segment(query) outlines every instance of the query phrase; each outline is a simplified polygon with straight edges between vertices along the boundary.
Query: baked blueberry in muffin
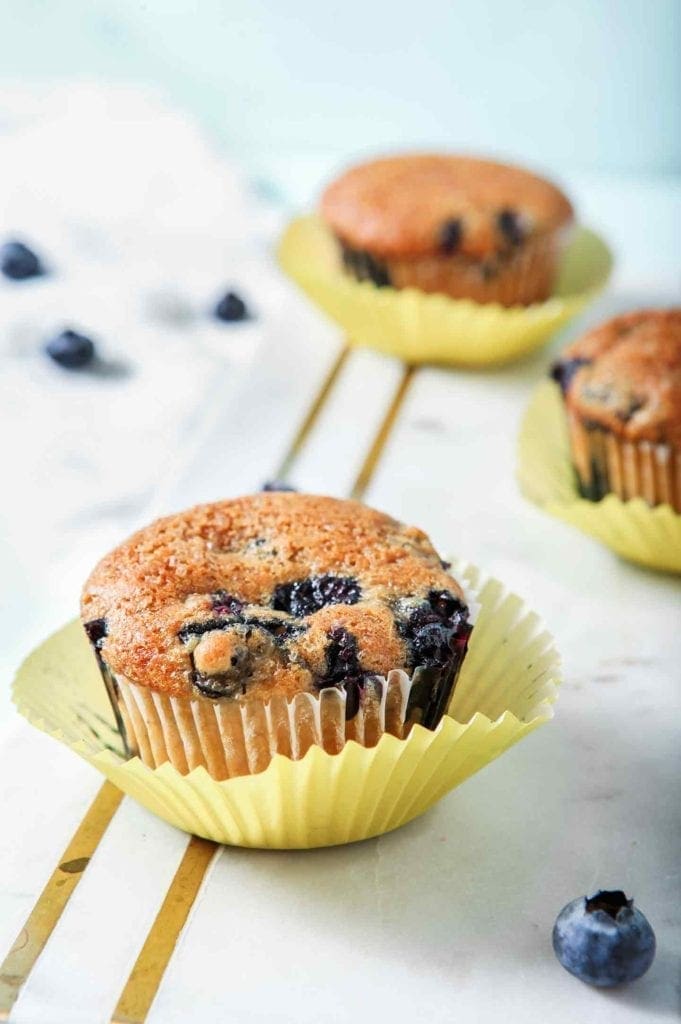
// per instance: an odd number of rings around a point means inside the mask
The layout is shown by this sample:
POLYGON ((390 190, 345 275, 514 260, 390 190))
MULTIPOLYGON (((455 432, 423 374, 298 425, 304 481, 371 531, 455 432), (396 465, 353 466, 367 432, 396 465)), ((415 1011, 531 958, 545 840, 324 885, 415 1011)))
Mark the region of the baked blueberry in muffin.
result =
POLYGON ((408 287, 483 302, 498 302, 505 305, 528 304, 548 298, 554 285, 558 261, 574 217, 570 202, 554 185, 522 169, 485 160, 454 156, 417 154, 380 159, 351 168, 328 186, 321 200, 321 215, 338 240, 341 259, 346 272, 360 281, 369 280, 377 286, 408 287))
POLYGON ((276 752, 299 758, 314 743, 336 753, 349 738, 371 747, 386 730, 402 738, 416 722, 433 729, 446 711, 467 646, 471 625, 462 589, 444 567, 425 534, 355 502, 287 492, 265 493, 198 507, 150 525, 103 559, 89 578, 82 599, 82 617, 122 719, 130 748, 152 767, 169 760, 183 773, 203 764, 216 779, 262 770, 276 752))
POLYGON ((667 504, 681 513, 681 308, 638 311, 616 317, 584 335, 568 347, 552 370, 553 377, 561 386, 567 413, 573 462, 582 496, 596 502, 612 492, 624 500, 642 496, 650 505, 667 504))

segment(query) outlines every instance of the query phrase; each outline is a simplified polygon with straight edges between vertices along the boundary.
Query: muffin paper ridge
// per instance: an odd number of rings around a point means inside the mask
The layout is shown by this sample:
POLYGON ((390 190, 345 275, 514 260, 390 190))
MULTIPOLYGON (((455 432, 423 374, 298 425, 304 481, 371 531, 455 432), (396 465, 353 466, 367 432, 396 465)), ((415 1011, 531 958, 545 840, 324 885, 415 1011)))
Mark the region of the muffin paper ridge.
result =
MULTIPOLYGON (((363 746, 373 747, 384 732, 402 739, 416 721, 421 721, 429 714, 430 704, 419 697, 420 680, 401 669, 391 669, 386 676, 375 677, 357 697, 357 707, 351 715, 347 715, 348 695, 344 688, 326 687, 318 693, 300 692, 288 701, 274 695, 269 702, 227 703, 194 696, 169 696, 140 685, 107 667, 107 677, 113 680, 118 700, 114 699, 124 726, 128 749, 137 754, 148 767, 155 768, 169 761, 183 775, 202 764, 217 781, 264 771, 274 755, 279 752, 295 760, 301 760, 311 743, 319 745, 332 754, 339 752, 348 740, 355 739, 363 746)), ((468 623, 474 625, 479 609, 476 593, 469 587, 463 587, 468 623)), ((453 669, 456 681, 460 664, 458 657, 453 669)))
POLYGON ((365 748, 351 739, 337 755, 313 745, 299 762, 277 754, 265 771, 217 782, 202 766, 183 776, 168 763, 151 770, 136 757, 125 761, 113 717, 90 646, 78 621, 68 624, 38 647, 23 663, 14 682, 13 697, 20 712, 31 724, 71 747, 129 795, 178 828, 226 844, 265 848, 310 848, 360 840, 392 830, 423 813, 442 796, 551 717, 560 677, 558 656, 550 636, 526 605, 499 583, 468 564, 455 561, 453 569, 478 595, 480 611, 467 655, 446 716, 433 732, 416 724, 405 741, 386 733, 375 747, 365 748))
POLYGON ((468 366, 496 365, 521 358, 539 347, 587 305, 606 284, 612 268, 612 256, 605 242, 585 227, 577 228, 562 257, 555 294, 546 301, 527 306, 504 307, 496 303, 480 304, 467 299, 453 299, 445 295, 424 293, 412 288, 396 289, 353 280, 340 266, 334 238, 316 215, 295 218, 288 226, 279 242, 278 257, 282 269, 344 330, 349 345, 371 347, 411 364, 434 363, 468 366))
POLYGON ((523 495, 548 513, 569 523, 605 544, 623 558, 654 569, 681 574, 681 516, 670 505, 662 504, 651 507, 641 498, 622 500, 613 493, 596 502, 580 497, 570 454, 567 419, 558 385, 548 379, 539 385, 526 411, 519 436, 517 478, 523 495))

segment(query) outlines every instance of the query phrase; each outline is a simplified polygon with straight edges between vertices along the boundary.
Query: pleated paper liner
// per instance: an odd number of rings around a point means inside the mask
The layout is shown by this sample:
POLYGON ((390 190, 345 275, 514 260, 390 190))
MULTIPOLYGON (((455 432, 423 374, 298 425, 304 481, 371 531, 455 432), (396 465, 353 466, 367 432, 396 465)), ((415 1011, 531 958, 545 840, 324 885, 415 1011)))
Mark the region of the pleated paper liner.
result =
POLYGON ((605 544, 625 559, 659 570, 681 574, 681 515, 665 503, 651 507, 641 497, 623 501, 613 493, 596 502, 583 499, 579 493, 570 454, 567 419, 558 385, 551 381, 544 381, 537 389, 525 415, 519 441, 518 478, 523 494, 550 514, 567 521, 605 544))
MULTIPOLYGON (((374 747, 385 732, 403 740, 415 723, 422 723, 431 712, 441 717, 442 700, 448 700, 461 667, 461 652, 457 652, 457 661, 452 679, 432 671, 409 676, 405 671, 392 669, 385 679, 368 680, 364 687, 350 690, 328 687, 317 693, 300 692, 288 702, 283 696, 272 696, 268 702, 254 699, 243 703, 215 700, 203 696, 163 694, 132 682, 121 674, 109 673, 114 685, 108 688, 119 695, 118 705, 129 747, 148 767, 157 768, 169 761, 182 775, 203 766, 216 781, 265 771, 273 757, 280 753, 296 761, 303 758, 313 743, 332 754, 339 753, 347 742, 354 739, 360 746, 374 747), (449 686, 446 699, 441 696, 441 685, 449 686)), ((476 593, 464 587, 464 599, 471 627, 476 623, 479 606, 476 593)))
POLYGON ((125 792, 177 828, 226 844, 265 848, 309 848, 357 841, 392 830, 423 813, 445 794, 551 717, 559 676, 559 660, 551 638, 535 614, 503 585, 464 563, 455 563, 453 572, 477 593, 481 609, 448 714, 433 732, 416 725, 404 741, 386 733, 374 748, 365 748, 350 740, 338 755, 313 745, 302 760, 294 761, 278 754, 264 772, 217 782, 201 767, 184 776, 168 764, 152 770, 136 758, 125 760, 108 699, 93 656, 79 622, 72 622, 41 645, 23 664, 15 680, 13 694, 19 711, 34 725, 70 746, 125 792))
POLYGON ((549 300, 529 306, 504 307, 496 303, 481 304, 465 299, 453 299, 441 294, 427 294, 412 288, 396 289, 353 280, 341 268, 336 242, 317 215, 296 218, 287 228, 279 244, 278 257, 283 270, 343 329, 349 344, 374 348, 412 364, 435 363, 467 366, 485 366, 513 361, 537 349, 587 305, 606 284, 612 267, 612 256, 605 242, 587 228, 578 228, 562 257, 555 293, 549 300))

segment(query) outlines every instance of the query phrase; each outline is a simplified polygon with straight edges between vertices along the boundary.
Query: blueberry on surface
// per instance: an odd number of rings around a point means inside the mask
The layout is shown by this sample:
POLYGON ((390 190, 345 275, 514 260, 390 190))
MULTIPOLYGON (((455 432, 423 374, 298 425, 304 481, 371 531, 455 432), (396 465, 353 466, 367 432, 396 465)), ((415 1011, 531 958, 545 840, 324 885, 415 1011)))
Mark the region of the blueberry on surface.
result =
POLYGON ((52 359, 61 366, 70 369, 80 368, 91 362, 95 354, 95 348, 91 339, 72 330, 65 330, 50 340, 45 346, 45 350, 52 359))
POLYGON ((262 492, 296 492, 297 489, 283 480, 268 480, 263 485, 261 489, 262 492))
POLYGON ((450 255, 454 253, 458 248, 460 244, 463 232, 462 222, 457 217, 446 221, 442 224, 439 234, 439 247, 443 254, 450 255))
POLYGON ((656 942, 654 933, 646 918, 620 890, 597 892, 593 897, 581 897, 566 905, 558 916, 553 931, 553 948, 558 959, 565 969, 584 982, 599 987, 611 987, 634 980, 642 976, 652 964, 655 954, 656 942))
POLYGON ((0 248, 0 270, 5 277, 11 280, 23 280, 42 275, 44 271, 38 256, 24 244, 15 240, 4 243, 0 248))
POLYGON ((246 304, 236 293, 229 291, 221 298, 215 307, 214 312, 214 316, 218 319, 224 322, 237 322, 245 320, 249 317, 249 313, 246 304))

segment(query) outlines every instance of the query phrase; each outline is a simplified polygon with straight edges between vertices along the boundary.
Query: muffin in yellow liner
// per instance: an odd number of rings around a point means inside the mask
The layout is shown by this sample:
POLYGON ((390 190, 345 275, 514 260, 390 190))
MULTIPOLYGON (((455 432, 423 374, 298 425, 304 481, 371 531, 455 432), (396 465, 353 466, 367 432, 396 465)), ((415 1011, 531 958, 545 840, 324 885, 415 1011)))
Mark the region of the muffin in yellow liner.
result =
POLYGON ((659 570, 681 574, 681 516, 668 505, 649 506, 641 497, 625 501, 611 493, 597 503, 580 497, 570 454, 567 420, 559 386, 552 381, 544 381, 537 389, 525 415, 519 439, 518 480, 524 495, 547 512, 570 523, 604 543, 625 559, 659 570))
POLYGON ((577 228, 563 256, 555 292, 549 300, 528 306, 504 307, 497 303, 481 304, 465 299, 455 299, 439 294, 427 294, 412 288, 396 289, 353 280, 341 269, 336 241, 318 216, 310 215, 295 219, 287 228, 279 244, 278 257, 282 269, 344 330, 349 345, 371 347, 411 364, 434 363, 469 366, 485 366, 513 361, 537 349, 579 312, 599 293, 609 278, 613 260, 606 243, 587 228, 577 228))
POLYGON ((225 844, 265 848, 311 848, 360 840, 392 830, 423 813, 449 791, 552 716, 559 680, 559 659, 552 640, 535 614, 498 582, 465 563, 454 562, 454 570, 476 594, 481 607, 468 651, 448 712, 433 732, 416 724, 405 741, 386 733, 372 749, 350 741, 334 756, 314 745, 299 762, 277 754, 264 772, 216 782, 202 766, 183 776, 168 763, 152 770, 135 757, 124 761, 120 739, 92 651, 79 622, 72 622, 41 645, 21 666, 12 691, 17 708, 32 724, 68 745, 106 775, 113 783, 162 818, 181 829, 225 844))

